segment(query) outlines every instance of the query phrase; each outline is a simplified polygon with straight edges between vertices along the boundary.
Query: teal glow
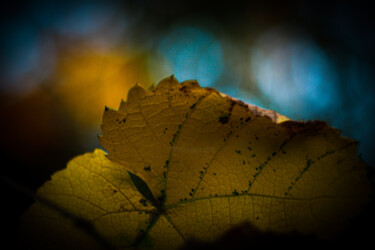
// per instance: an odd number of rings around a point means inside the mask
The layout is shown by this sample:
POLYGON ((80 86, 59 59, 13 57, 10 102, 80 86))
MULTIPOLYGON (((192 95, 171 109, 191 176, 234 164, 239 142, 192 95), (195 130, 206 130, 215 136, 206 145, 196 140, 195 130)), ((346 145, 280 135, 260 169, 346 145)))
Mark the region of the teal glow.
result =
POLYGON ((337 84, 337 78, 335 69, 322 49, 306 38, 293 37, 278 33, 267 34, 261 38, 253 50, 251 57, 251 72, 258 87, 270 102, 271 108, 295 119, 308 119, 340 105, 341 101, 337 84))
POLYGON ((221 46, 217 39, 211 34, 203 30, 190 27, 181 27, 183 28, 178 28, 169 33, 162 41, 158 47, 158 52, 165 58, 171 73, 174 73, 177 79, 185 80, 190 79, 198 79, 201 84, 205 86, 211 86, 220 78, 223 66, 223 55, 221 46))

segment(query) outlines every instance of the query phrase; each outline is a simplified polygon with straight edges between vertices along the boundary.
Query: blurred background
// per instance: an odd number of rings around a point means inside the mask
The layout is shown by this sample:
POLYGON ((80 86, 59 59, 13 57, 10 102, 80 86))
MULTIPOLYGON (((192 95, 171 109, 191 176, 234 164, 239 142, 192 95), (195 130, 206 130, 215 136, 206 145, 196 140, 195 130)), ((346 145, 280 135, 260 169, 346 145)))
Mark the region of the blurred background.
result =
POLYGON ((375 167, 373 148, 375 117, 375 50, 374 17, 372 9, 361 1, 289 1, 285 2, 275 1, 232 1, 220 3, 202 0, 158 1, 66 1, 12 1, 0 8, 0 61, 1 157, 2 195, 5 204, 2 208, 13 225, 17 222, 18 217, 32 202, 18 188, 34 191, 48 179, 52 173, 63 168, 72 157, 101 147, 97 138, 104 106, 117 108, 122 98, 126 100, 127 92, 136 82, 146 87, 173 73, 179 81, 196 78, 202 86, 208 86, 252 104, 276 111, 296 120, 326 120, 328 124, 341 130, 343 135, 360 141, 358 152, 366 163, 375 167))

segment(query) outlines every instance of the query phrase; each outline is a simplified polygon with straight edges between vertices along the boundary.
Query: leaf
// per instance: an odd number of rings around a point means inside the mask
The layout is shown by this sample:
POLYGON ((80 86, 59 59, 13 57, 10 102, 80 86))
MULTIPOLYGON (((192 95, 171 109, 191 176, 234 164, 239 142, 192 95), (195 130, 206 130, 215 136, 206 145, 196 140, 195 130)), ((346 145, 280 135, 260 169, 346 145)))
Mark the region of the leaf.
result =
POLYGON ((127 102, 122 102, 118 111, 106 108, 103 118, 101 143, 109 151, 107 156, 100 150, 76 158, 70 162, 67 169, 57 173, 38 192, 39 202, 33 205, 23 218, 24 223, 37 230, 32 231, 60 243, 73 242, 71 236, 81 245, 97 242, 102 246, 127 247, 177 248, 190 238, 201 240, 211 240, 237 225, 249 223, 260 232, 314 234, 321 240, 333 237, 345 228, 353 217, 369 202, 371 190, 366 174, 366 166, 356 155, 357 143, 350 139, 341 137, 338 130, 330 127, 320 121, 302 122, 292 121, 276 112, 249 105, 220 93, 210 88, 201 88, 196 81, 187 81, 179 84, 173 76, 146 90, 139 86, 133 87, 129 92, 127 102), (85 227, 77 227, 77 218, 84 221, 85 227), (48 234, 41 233, 39 227, 46 228, 48 234), (54 204, 55 208, 42 203, 54 204), (61 211, 67 213, 63 217, 61 211))
POLYGON ((92 237, 104 246, 111 245, 111 241, 121 245, 131 244, 139 231, 146 230, 150 211, 155 210, 139 193, 132 183, 128 174, 122 167, 109 161, 102 150, 97 149, 92 153, 88 153, 77 157, 70 161, 66 169, 53 174, 51 181, 46 182, 37 192, 38 201, 29 209, 24 217, 22 229, 28 236, 29 240, 35 244, 41 244, 38 239, 43 239, 43 245, 52 246, 58 241, 59 248, 74 247, 94 247, 97 243, 92 237))

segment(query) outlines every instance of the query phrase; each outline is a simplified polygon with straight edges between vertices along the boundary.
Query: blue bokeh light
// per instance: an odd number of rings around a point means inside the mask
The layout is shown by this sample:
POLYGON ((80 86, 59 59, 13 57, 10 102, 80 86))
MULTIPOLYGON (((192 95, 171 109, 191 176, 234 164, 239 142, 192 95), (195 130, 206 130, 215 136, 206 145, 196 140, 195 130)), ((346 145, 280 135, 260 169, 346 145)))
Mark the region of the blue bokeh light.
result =
POLYGON ((190 27, 179 27, 168 34, 161 42, 158 47, 158 52, 165 58, 170 74, 174 73, 177 79, 185 80, 188 79, 199 79, 199 82, 204 86, 211 86, 220 78, 223 66, 223 54, 220 42, 210 33, 201 29, 190 27))
POLYGON ((348 99, 343 107, 344 113, 343 119, 340 123, 343 128, 343 133, 359 141, 359 152, 363 155, 363 159, 368 163, 372 164, 374 168, 375 160, 373 150, 374 127, 375 119, 373 115, 375 112, 375 101, 374 97, 375 93, 373 86, 375 79, 375 75, 369 66, 365 63, 355 58, 352 58, 349 63, 346 78, 347 90, 346 88, 348 99))
POLYGON ((374 119, 370 114, 375 112, 374 90, 372 86, 375 76, 367 64, 354 58, 347 60, 347 65, 343 64, 338 68, 327 54, 305 34, 294 32, 284 29, 274 29, 263 34, 252 48, 250 67, 251 76, 263 97, 250 102, 254 104, 275 110, 295 120, 325 120, 328 124, 341 130, 343 135, 359 141, 359 152, 367 163, 374 164, 374 157, 372 151, 372 144, 374 119))
POLYGON ((98 51, 106 50, 110 49, 121 42, 127 27, 126 18, 122 12, 121 20, 114 21, 116 16, 121 12, 113 6, 108 6, 98 1, 89 3, 74 3, 69 1, 64 3, 60 2, 49 2, 39 6, 30 5, 30 16, 21 18, 11 18, 6 20, 6 25, 2 26, 0 32, 3 38, 1 46, 1 59, 2 63, 1 72, 2 77, 0 85, 1 91, 14 94, 25 94, 40 84, 53 72, 57 57, 56 46, 71 46, 76 42, 84 42, 98 51), (58 39, 60 44, 55 44, 58 39))
MULTIPOLYGON (((2 74, 3 78, 0 85, 2 89, 9 92, 18 91, 20 87, 15 84, 19 81, 21 77, 29 73, 37 67, 37 62, 40 58, 40 50, 38 32, 34 26, 25 22, 19 21, 14 23, 6 28, 1 30, 2 36, 7 38, 3 40, 2 51, 2 57, 5 63, 2 67, 2 74)), ((28 87, 24 84, 22 91, 26 91, 28 87)))
POLYGON ((254 80, 260 90, 267 98, 270 104, 270 108, 275 109, 284 114, 294 119, 300 119, 323 118, 325 113, 329 112, 340 105, 341 99, 338 90, 336 71, 333 65, 325 54, 325 52, 305 36, 294 36, 278 31, 264 34, 259 40, 253 49, 251 57, 251 72, 254 80))

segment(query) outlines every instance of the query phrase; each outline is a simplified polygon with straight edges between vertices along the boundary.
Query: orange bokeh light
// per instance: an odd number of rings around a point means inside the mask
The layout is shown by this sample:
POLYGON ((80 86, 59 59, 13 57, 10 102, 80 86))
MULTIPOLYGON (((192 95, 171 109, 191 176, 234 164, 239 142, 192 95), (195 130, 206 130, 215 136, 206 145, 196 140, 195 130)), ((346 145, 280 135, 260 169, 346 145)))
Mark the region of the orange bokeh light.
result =
POLYGON ((149 74, 146 67, 147 59, 147 54, 135 55, 126 57, 123 53, 112 51, 108 53, 97 52, 93 49, 87 49, 80 50, 76 48, 73 50, 67 51, 62 54, 59 59, 54 76, 52 79, 56 96, 66 108, 69 114, 82 126, 86 128, 97 126, 101 121, 102 113, 105 106, 117 108, 122 98, 126 99, 129 89, 136 83, 145 87, 150 84, 149 74))

